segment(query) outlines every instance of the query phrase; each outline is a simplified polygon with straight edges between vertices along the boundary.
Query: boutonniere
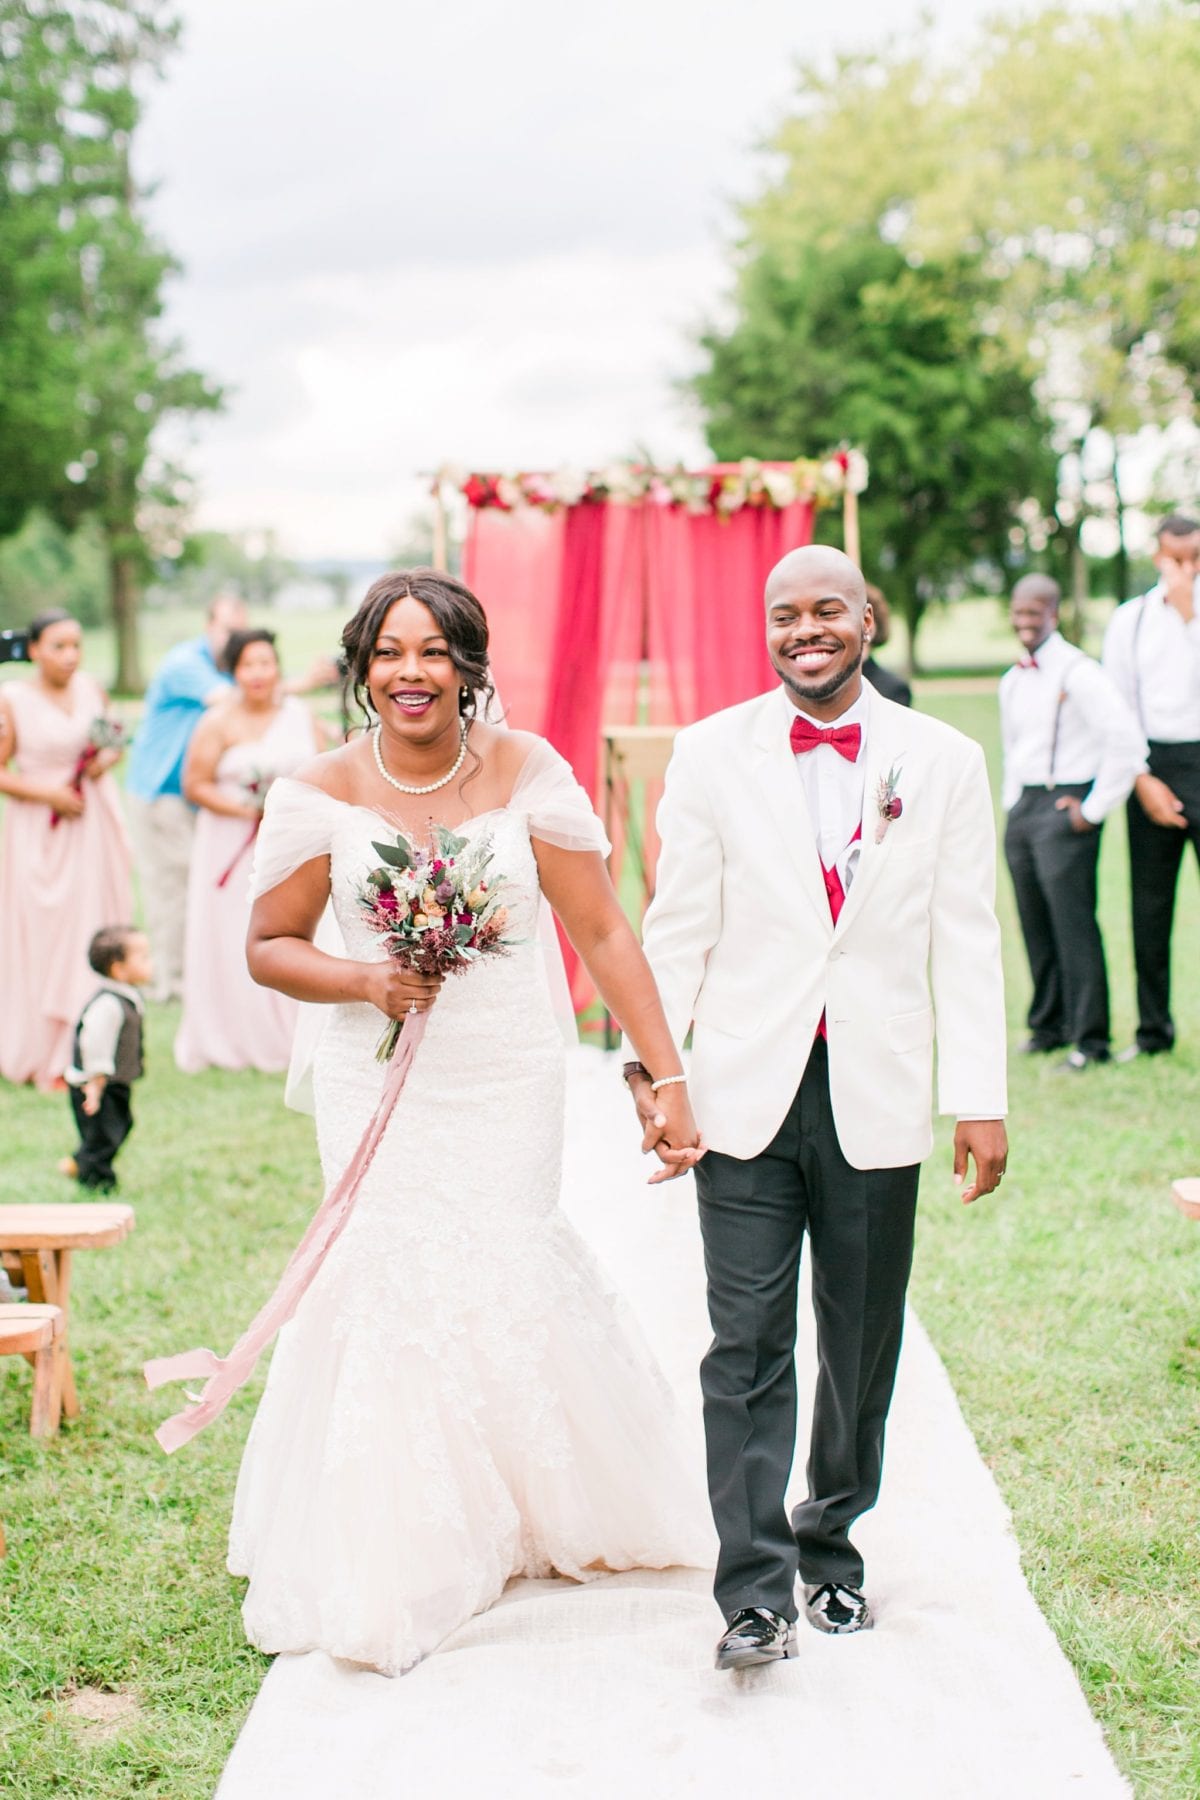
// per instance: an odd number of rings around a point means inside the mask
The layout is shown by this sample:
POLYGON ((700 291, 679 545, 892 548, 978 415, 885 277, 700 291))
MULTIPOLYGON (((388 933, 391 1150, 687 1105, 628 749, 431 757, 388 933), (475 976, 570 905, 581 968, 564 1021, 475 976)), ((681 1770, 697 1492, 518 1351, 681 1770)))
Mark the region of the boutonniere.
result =
POLYGON ((897 790, 901 768, 894 764, 886 776, 880 778, 877 790, 877 806, 879 815, 875 833, 876 845, 882 842, 891 823, 902 816, 903 804, 897 790))

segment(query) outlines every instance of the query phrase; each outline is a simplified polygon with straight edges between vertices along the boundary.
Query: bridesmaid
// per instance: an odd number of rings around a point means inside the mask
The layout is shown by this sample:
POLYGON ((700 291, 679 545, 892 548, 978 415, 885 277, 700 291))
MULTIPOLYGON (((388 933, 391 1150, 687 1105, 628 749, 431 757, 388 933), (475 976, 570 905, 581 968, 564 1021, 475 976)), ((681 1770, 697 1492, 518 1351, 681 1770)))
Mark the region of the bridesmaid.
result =
POLYGON ((303 700, 282 694, 274 633, 255 628, 231 633, 221 663, 236 683, 232 698, 209 709, 192 737, 183 772, 183 795, 200 809, 193 845, 188 891, 183 986, 183 1013, 174 1049, 177 1066, 188 1074, 210 1067, 280 1072, 288 1068, 297 1004, 281 993, 255 985, 246 967, 245 942, 249 919, 252 852, 267 788, 275 777, 290 774, 325 746, 322 729, 303 700))
POLYGON ((82 636, 78 622, 59 609, 38 614, 29 627, 29 655, 35 672, 32 680, 9 682, 0 687, 0 794, 7 796, 0 852, 0 949, 4 964, 4 1000, 0 1012, 0 1077, 16 1083, 34 1082, 46 1092, 60 1085, 71 1058, 71 1040, 76 1017, 96 986, 86 955, 91 936, 102 926, 129 923, 133 912, 128 841, 111 770, 122 752, 115 748, 100 749, 76 775, 96 720, 108 715, 108 699, 96 680, 81 668, 82 636))

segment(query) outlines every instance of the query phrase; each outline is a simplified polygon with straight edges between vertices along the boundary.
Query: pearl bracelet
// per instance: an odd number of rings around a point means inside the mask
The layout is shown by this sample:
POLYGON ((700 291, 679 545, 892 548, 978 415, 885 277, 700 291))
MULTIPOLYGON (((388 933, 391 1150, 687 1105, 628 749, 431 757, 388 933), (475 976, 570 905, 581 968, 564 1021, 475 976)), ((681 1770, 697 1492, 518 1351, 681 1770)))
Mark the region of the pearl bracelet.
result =
POLYGON ((651 1090, 656 1093, 663 1087, 686 1083, 688 1078, 686 1074, 677 1074, 651 1082, 651 1090))

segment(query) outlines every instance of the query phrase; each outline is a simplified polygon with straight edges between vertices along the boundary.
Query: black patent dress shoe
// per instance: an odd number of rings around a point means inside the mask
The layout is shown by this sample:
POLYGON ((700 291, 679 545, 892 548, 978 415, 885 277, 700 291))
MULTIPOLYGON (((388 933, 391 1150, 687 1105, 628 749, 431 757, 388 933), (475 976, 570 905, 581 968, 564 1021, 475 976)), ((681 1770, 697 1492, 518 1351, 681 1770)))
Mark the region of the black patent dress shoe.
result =
POLYGON ((768 1608, 744 1608, 734 1614, 717 1646, 714 1660, 717 1670, 739 1669, 788 1658, 795 1655, 795 1637, 794 1624, 768 1608))
POLYGON ((819 1585, 805 1585, 805 1616, 815 1629, 830 1634, 847 1634, 873 1628, 874 1620, 867 1601, 861 1592, 842 1583, 830 1581, 819 1585))
POLYGON ((1174 1045, 1168 1044, 1157 1045, 1150 1047, 1135 1043, 1116 1053, 1114 1060, 1118 1065, 1126 1066, 1142 1058, 1155 1056, 1170 1053, 1174 1045))

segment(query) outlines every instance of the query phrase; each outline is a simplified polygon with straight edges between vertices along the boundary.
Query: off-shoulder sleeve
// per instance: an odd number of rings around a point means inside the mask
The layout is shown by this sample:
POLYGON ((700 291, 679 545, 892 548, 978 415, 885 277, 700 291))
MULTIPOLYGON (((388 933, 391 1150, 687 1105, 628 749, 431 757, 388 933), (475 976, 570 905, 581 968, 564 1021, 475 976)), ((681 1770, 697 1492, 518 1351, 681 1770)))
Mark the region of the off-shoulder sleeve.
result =
POLYGON ((602 825, 585 791, 576 779, 570 765, 549 743, 542 741, 537 744, 524 763, 513 791, 510 806, 527 816, 530 835, 562 849, 608 854, 610 845, 602 825))
POLYGON ((267 794, 261 827, 256 838, 251 890, 255 898, 280 884, 305 863, 329 854, 340 803, 310 783, 282 777, 271 784, 267 794))

